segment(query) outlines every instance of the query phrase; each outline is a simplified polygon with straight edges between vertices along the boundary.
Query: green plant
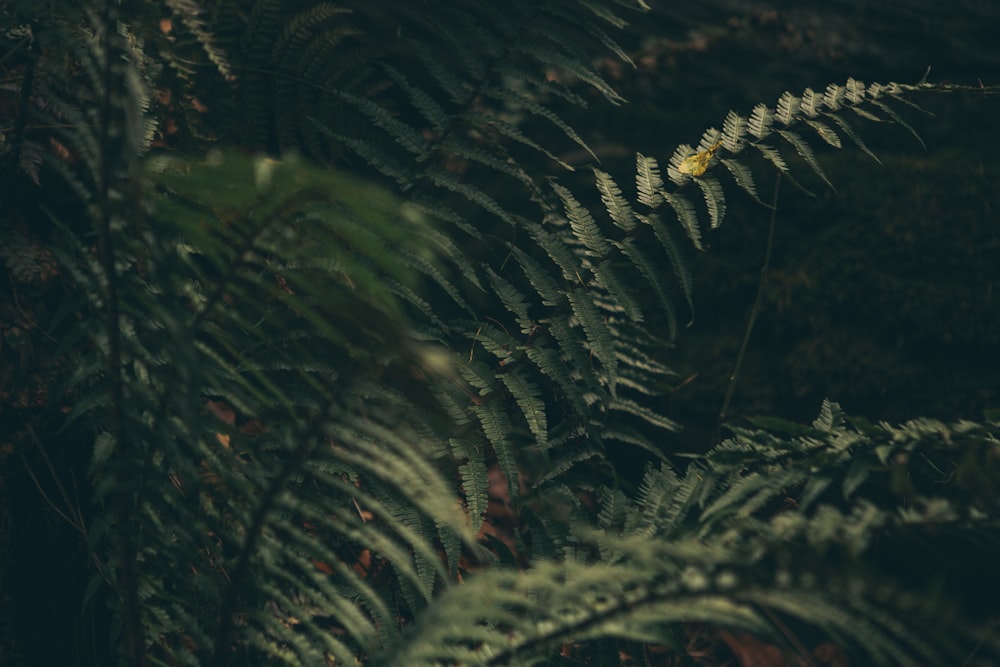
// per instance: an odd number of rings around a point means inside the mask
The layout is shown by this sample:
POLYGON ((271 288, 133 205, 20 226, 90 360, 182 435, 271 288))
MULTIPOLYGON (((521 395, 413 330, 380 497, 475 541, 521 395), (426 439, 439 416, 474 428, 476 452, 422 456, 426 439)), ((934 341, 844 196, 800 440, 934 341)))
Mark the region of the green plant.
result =
MULTIPOLYGON (((593 43, 630 62, 612 36, 626 2, 569 1, 470 4, 241 2, 209 7, 177 0, 166 24, 153 3, 85 7, 52 16, 21 4, 3 18, 19 103, 5 147, 8 181, 62 178, 69 191, 4 220, 4 237, 37 253, 4 253, 9 272, 24 284, 55 271, 65 305, 44 313, 60 349, 35 373, 63 391, 45 404, 67 406, 66 426, 89 443, 93 513, 69 512, 95 558, 92 595, 113 609, 112 643, 122 664, 555 664, 561 650, 590 665, 641 661, 645 644, 667 645, 683 656, 685 621, 741 628, 801 646, 780 616, 796 618, 872 664, 942 663, 972 654, 981 628, 941 610, 934 591, 914 595, 867 558, 871 543, 900 536, 920 541, 946 529, 970 543, 996 535, 996 424, 851 425, 831 402, 811 428, 769 423, 742 430, 685 468, 661 442, 677 425, 661 409, 673 373, 658 359, 682 323, 675 301, 693 302, 681 232, 700 250, 705 229, 722 225, 732 184, 760 202, 756 180, 810 172, 827 181, 812 144, 851 142, 871 154, 850 123, 857 119, 909 125, 896 109, 910 93, 951 90, 941 85, 866 85, 854 80, 729 117, 666 162, 637 155, 634 202, 606 171, 594 167, 595 198, 545 175, 548 168, 572 169, 558 156, 562 145, 589 147, 564 118, 564 105, 587 106, 589 89, 615 105, 623 100, 591 64, 593 43), (654 460, 634 490, 620 472, 622 451, 654 460), (61 148, 41 166, 43 138, 61 148)), ((988 661, 998 647, 992 636, 974 653, 988 661)))

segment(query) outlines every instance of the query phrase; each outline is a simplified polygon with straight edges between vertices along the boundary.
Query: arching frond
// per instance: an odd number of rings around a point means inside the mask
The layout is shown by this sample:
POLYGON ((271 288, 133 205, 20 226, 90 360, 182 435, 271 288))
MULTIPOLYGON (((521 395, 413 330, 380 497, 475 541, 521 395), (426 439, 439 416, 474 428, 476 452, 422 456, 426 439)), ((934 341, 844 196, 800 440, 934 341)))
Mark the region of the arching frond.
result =
POLYGON ((652 209, 657 207, 662 201, 662 196, 663 182, 660 175, 658 164, 654 158, 646 157, 641 154, 637 154, 637 165, 636 176, 638 199, 640 203, 652 209))
MULTIPOLYGON (((602 200, 614 224, 626 232, 630 232, 635 229, 637 222, 630 205, 617 185, 607 173, 595 168, 596 185, 601 194, 602 200)), ((650 187, 654 185, 647 180, 646 184, 650 187)))
POLYGON ((701 233, 696 212, 694 206, 684 195, 664 192, 663 196, 674 211, 675 214, 682 224, 689 238, 694 246, 700 250, 704 250, 701 240, 701 233))
POLYGON ((474 407, 474 411, 482 426, 484 434, 488 439, 507 482, 508 493, 512 499, 517 498, 519 477, 514 446, 510 438, 512 431, 510 418, 505 407, 497 401, 488 401, 474 407))
POLYGON ((721 184, 714 177, 702 177, 695 180, 702 191, 704 196, 709 216, 710 225, 711 229, 715 229, 720 226, 725 215, 726 205, 724 196, 721 184))
POLYGON ((520 371, 515 369, 499 375, 500 379, 507 388, 520 409, 531 432, 535 436, 538 447, 545 449, 548 438, 548 433, 544 402, 541 399, 540 389, 520 371))
POLYGON ((599 258, 606 256, 611 249, 599 227, 589 211, 579 203, 567 189, 553 182, 552 186, 563 202, 567 217, 570 222, 572 230, 579 240, 587 249, 589 254, 599 258))
POLYGON ((795 148, 797 152, 813 170, 831 189, 835 189, 823 171, 814 153, 808 143, 797 133, 791 130, 777 130, 778 134, 787 141, 795 148))

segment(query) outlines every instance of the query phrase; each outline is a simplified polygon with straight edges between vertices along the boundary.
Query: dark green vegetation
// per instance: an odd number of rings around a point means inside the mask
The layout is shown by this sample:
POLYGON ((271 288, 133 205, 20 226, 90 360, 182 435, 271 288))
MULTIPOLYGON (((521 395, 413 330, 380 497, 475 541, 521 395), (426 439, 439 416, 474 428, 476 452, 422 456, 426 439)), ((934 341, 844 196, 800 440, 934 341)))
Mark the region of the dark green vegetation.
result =
MULTIPOLYGON (((729 22, 712 2, 681 10, 599 0, 496 2, 171 2, 9 3, 1 8, 0 258, 5 268, 0 305, 0 580, 0 664, 346 665, 991 665, 1000 660, 995 564, 1000 556, 1000 423, 997 419, 996 183, 995 87, 960 86, 997 71, 985 52, 982 72, 953 72, 956 83, 870 84, 906 61, 890 38, 926 21, 949 27, 931 3, 895 17, 872 12, 857 26, 796 8, 780 13, 736 9, 729 22), (751 308, 756 322, 736 385, 729 384, 751 308), (768 280, 755 298, 765 256, 768 280)), ((973 3, 966 33, 929 40, 945 64, 964 62, 991 10, 973 3)))

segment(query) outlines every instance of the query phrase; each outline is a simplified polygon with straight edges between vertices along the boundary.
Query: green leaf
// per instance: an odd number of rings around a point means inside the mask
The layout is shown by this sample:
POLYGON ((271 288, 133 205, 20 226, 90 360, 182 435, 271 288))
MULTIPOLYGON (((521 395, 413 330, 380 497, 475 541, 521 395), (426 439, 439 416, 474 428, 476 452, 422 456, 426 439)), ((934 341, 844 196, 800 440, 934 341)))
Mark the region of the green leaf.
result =
POLYGON ((638 224, 631 207, 619 188, 609 174, 594 167, 595 180, 603 202, 614 224, 626 232, 632 232, 638 224))
POLYGON ((758 203, 762 205, 767 206, 759 197, 755 183, 750 169, 736 159, 730 159, 724 158, 719 161, 729 171, 737 185, 753 198, 758 203))
POLYGON ((823 171, 811 148, 805 140, 798 134, 791 130, 777 130, 778 133, 795 148, 798 153, 814 171, 832 190, 836 190, 823 171))
POLYGON ((639 298, 629 286, 629 280, 619 274, 619 268, 622 264, 616 264, 610 260, 605 260, 592 268, 600 286, 606 289, 612 299, 612 308, 605 308, 610 311, 618 311, 623 310, 630 320, 634 322, 642 322, 644 318, 639 298))
POLYGON ((760 140, 764 139, 772 133, 772 128, 774 117, 774 112, 767 105, 760 103, 755 106, 747 123, 747 131, 754 137, 760 140))
POLYGON ((663 200, 661 193, 664 186, 657 161, 653 158, 644 156, 637 153, 636 179, 638 198, 639 202, 651 209, 655 209, 663 200))
POLYGON ((459 466, 459 472, 471 523, 470 531, 478 534, 487 511, 489 482, 484 453, 467 441, 453 438, 449 440, 452 450, 458 459, 466 459, 459 466))
POLYGON ((586 335, 594 355, 601 361, 606 374, 608 382, 613 391, 616 380, 617 360, 614 350, 613 338, 610 330, 594 304, 587 290, 578 288, 570 291, 567 295, 573 311, 580 322, 586 335))
POLYGON ((726 209, 726 205, 724 193, 721 185, 714 177, 708 176, 703 176, 696 179, 694 179, 702 191, 705 199, 709 217, 711 229, 717 229, 721 224, 724 218, 726 209))
POLYGON ((701 232, 694 207, 689 200, 680 194, 663 192, 663 196, 673 209, 692 243, 699 250, 705 251, 701 241, 701 232))
POLYGON ((499 377, 511 394, 524 416, 530 430, 535 437, 539 447, 545 449, 548 437, 547 424, 544 403, 541 399, 541 393, 538 387, 532 382, 519 370, 499 374, 499 377))
POLYGON ((597 257, 604 257, 610 252, 611 248, 590 212, 575 199, 568 189, 553 182, 552 187, 562 200, 566 214, 575 235, 588 250, 589 255, 597 257))
POLYGON ((514 446, 509 437, 512 430, 509 416, 500 401, 494 400, 475 406, 474 411, 482 426, 483 432, 489 441, 496 456, 500 469, 507 481, 510 498, 514 500, 518 497, 519 475, 514 452, 514 446))

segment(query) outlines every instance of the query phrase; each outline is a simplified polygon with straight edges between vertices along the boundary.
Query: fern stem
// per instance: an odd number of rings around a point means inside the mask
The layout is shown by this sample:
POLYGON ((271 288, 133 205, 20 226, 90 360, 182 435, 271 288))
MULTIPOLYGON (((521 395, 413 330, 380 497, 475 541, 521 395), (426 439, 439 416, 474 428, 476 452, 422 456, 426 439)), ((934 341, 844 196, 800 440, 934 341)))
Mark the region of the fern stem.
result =
POLYGON ((779 170, 775 183, 772 198, 770 219, 764 260, 761 270, 757 291, 733 371, 730 378, 723 404, 718 417, 716 433, 716 441, 721 440, 721 428, 726 419, 744 357, 760 307, 767 282, 772 251, 777 211, 777 204, 782 175, 779 170))
POLYGON ((118 60, 114 39, 117 34, 117 17, 113 5, 108 4, 101 19, 100 55, 104 60, 102 64, 99 116, 99 155, 96 227, 99 259, 105 279, 108 350, 107 368, 111 406, 111 433, 119 456, 114 474, 116 478, 115 504, 117 519, 116 533, 121 569, 118 591, 122 598, 123 634, 128 665, 139 667, 145 663, 145 642, 139 595, 139 582, 135 522, 133 513, 135 480, 131 470, 135 460, 135 448, 126 434, 123 406, 124 394, 122 368, 121 318, 112 233, 111 193, 116 163, 120 155, 119 146, 112 146, 113 100, 116 80, 115 69, 118 60))
MULTIPOLYGON (((269 514, 286 484, 293 474, 307 458, 313 449, 313 438, 304 436, 268 486, 252 517, 227 590, 220 608, 220 620, 214 643, 214 666, 219 667, 227 667, 230 663, 229 643, 233 628, 233 622, 242 589, 249 576, 252 557, 257 542, 263 531, 269 514)), ((321 415, 316 414, 310 419, 304 433, 314 433, 321 415)))

